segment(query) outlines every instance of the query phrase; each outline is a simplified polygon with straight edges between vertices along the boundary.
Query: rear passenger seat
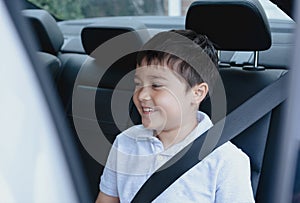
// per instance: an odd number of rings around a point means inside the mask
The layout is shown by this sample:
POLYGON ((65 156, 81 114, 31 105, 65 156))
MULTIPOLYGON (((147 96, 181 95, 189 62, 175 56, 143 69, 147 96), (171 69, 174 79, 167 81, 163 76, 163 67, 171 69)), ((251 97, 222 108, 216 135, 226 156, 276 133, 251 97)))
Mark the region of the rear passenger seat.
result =
MULTIPOLYGON (((63 44, 64 40, 63 36, 54 18, 45 10, 33 9, 29 9, 22 11, 23 16, 28 19, 38 40, 39 46, 39 51, 37 54, 41 62, 46 66, 48 72, 53 74, 53 78, 66 113, 66 117, 71 114, 71 101, 73 89, 76 77, 82 65, 89 56, 83 54, 61 53, 60 50, 63 44)), ((70 125, 74 130, 74 139, 77 144, 77 148, 80 154, 82 163, 81 163, 84 167, 85 174, 89 182, 90 187, 86 190, 90 192, 91 197, 95 196, 98 192, 98 183, 99 173, 101 173, 101 167, 85 150, 82 146, 74 128, 72 117, 69 117, 70 125)))
MULTIPOLYGON (((74 85, 74 93, 72 103, 72 118, 75 125, 76 131, 84 146, 90 150, 89 153, 99 162, 104 164, 108 154, 109 149, 117 134, 122 130, 126 129, 131 124, 128 111, 133 105, 129 106, 125 98, 129 101, 132 95, 132 91, 133 82, 130 87, 119 86, 118 91, 116 88, 120 80, 126 75, 130 81, 133 81, 132 75, 136 62, 136 51, 143 45, 143 37, 138 33, 133 33, 130 31, 139 30, 144 27, 138 23, 122 23, 119 22, 113 25, 109 24, 96 24, 85 27, 82 32, 82 40, 84 49, 90 56, 82 66, 74 85), (108 40, 120 35, 129 37, 126 40, 119 39, 119 43, 113 45, 106 42, 108 40), (119 103, 125 106, 113 106, 112 99, 115 94, 121 95, 123 101, 119 103), (118 113, 117 117, 122 118, 117 123, 114 118, 114 113, 118 113), (122 110, 128 114, 121 113, 122 110), (95 50, 99 45, 101 47, 95 50), (105 135, 102 138, 101 134, 105 135)), ((96 195, 98 191, 99 178, 102 172, 102 166, 92 159, 88 165, 94 165, 88 169, 91 185, 94 194, 96 195)))
POLYGON ((64 53, 60 52, 64 42, 64 37, 54 18, 50 15, 47 11, 39 9, 27 9, 22 11, 22 15, 28 20, 32 27, 39 46, 39 52, 38 54, 41 60, 48 60, 51 58, 58 58, 60 64, 60 68, 50 68, 50 72, 54 72, 52 73, 55 74, 55 80, 61 100, 65 109, 68 109, 70 104, 70 99, 72 96, 73 86, 77 74, 80 69, 81 65, 86 61, 87 55, 80 54, 64 53))
MULTIPOLYGON (((192 4, 189 8, 186 19, 186 29, 191 29, 199 33, 207 35, 215 44, 219 50, 234 51, 252 51, 259 55, 259 51, 270 49, 271 43, 271 35, 268 21, 263 9, 258 1, 254 0, 249 1, 221 0, 201 0, 192 4)), ((250 127, 243 132, 232 141, 250 157, 251 167, 251 179, 254 194, 256 195, 256 199, 263 203, 260 198, 264 196, 260 186, 266 187, 271 182, 264 179, 263 174, 264 167, 269 167, 264 161, 272 158, 273 149, 268 149, 265 153, 265 146, 267 138, 269 143, 277 139, 278 132, 276 130, 280 121, 280 116, 279 112, 282 107, 282 104, 275 109, 267 114, 250 127)), ((285 74, 288 71, 278 66, 276 70, 265 69, 254 63, 249 67, 234 67, 229 64, 223 68, 220 66, 220 72, 225 88, 227 100, 227 113, 229 113, 256 93, 285 74)), ((208 101, 201 106, 202 110, 210 113, 210 104, 208 101)))
MULTIPOLYGON (((64 38, 62 33, 59 28, 55 20, 47 11, 38 9, 28 9, 22 11, 22 15, 27 19, 29 23, 32 27, 36 38, 38 43, 38 47, 39 51, 37 53, 38 56, 43 63, 48 65, 46 67, 51 74, 54 79, 55 84, 59 84, 64 65, 59 57, 60 57, 60 50, 64 42, 64 38)), ((62 94, 60 89, 61 85, 56 85, 64 102, 64 94, 62 94)))

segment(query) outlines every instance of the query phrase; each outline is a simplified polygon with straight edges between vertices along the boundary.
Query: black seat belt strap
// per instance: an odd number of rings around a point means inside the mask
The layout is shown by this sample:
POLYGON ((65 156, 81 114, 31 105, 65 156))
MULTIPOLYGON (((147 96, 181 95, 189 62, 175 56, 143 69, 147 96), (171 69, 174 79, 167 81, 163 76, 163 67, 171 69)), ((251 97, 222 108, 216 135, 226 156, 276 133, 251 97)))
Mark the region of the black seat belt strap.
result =
POLYGON ((211 129, 200 136, 192 143, 186 147, 174 156, 161 167, 145 182, 133 199, 131 203, 147 203, 152 201, 182 175, 187 171, 198 163, 212 151, 223 144, 232 139, 238 135, 257 121, 281 103, 287 98, 287 80, 288 74, 284 74, 284 75, 257 93, 230 113, 223 119, 216 123, 211 129), (216 145, 212 150, 204 152, 200 151, 204 142, 209 132, 218 129, 224 122, 225 118, 225 124, 221 136, 216 145))

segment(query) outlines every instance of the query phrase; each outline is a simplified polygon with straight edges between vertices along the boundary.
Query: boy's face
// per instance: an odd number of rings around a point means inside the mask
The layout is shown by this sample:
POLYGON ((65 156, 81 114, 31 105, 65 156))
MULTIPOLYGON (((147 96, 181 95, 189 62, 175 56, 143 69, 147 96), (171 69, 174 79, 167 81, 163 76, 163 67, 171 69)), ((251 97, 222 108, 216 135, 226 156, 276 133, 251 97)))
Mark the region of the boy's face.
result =
POLYGON ((165 66, 161 67, 153 66, 143 66, 136 69, 135 77, 134 81, 136 86, 133 100, 141 116, 144 127, 150 129, 156 130, 157 133, 178 130, 186 125, 190 125, 196 118, 195 110, 198 110, 198 104, 194 104, 194 96, 191 89, 187 91, 187 85, 184 81, 179 79, 172 70, 165 66))

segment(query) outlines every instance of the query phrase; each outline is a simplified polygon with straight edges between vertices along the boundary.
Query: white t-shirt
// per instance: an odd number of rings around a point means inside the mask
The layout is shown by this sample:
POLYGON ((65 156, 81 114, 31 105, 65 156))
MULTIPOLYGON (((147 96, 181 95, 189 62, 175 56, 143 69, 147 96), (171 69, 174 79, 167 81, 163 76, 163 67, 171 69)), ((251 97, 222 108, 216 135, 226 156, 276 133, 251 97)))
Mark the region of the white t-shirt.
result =
MULTIPOLYGON (((100 183, 100 190, 104 193, 111 196, 118 197, 122 203, 126 203, 131 201, 140 188, 146 181, 158 168, 175 154, 213 126, 212 123, 207 115, 202 112, 198 112, 198 119, 199 123, 195 129, 182 141, 165 150, 162 143, 157 137, 153 136, 153 131, 145 128, 141 125, 134 126, 126 130, 118 135, 111 149, 100 183)), ((195 166, 185 173, 153 201, 157 203, 170 202, 174 203, 190 202, 213 203, 211 202, 222 203, 250 203, 254 202, 250 178, 250 166, 249 157, 229 141, 216 149, 195 166)))

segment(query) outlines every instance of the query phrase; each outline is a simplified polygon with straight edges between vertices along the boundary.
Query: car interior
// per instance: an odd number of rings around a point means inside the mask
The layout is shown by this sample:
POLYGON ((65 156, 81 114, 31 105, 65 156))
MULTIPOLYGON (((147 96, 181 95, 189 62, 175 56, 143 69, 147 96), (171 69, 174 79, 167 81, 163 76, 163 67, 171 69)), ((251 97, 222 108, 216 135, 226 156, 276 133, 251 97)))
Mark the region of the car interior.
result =
MULTIPOLYGON (((152 35, 161 31, 173 29, 190 29, 207 36, 211 39, 218 50, 219 56, 219 72, 225 87, 227 115, 261 90, 277 80, 287 73, 290 65, 289 56, 294 45, 293 38, 295 22, 269 1, 247 0, 198 0, 191 4, 186 16, 167 19, 163 17, 158 17, 153 19, 146 17, 137 17, 133 20, 128 17, 110 17, 79 20, 56 21, 54 17, 43 9, 23 9, 22 14, 32 27, 39 46, 37 57, 51 77, 72 131, 88 183, 90 195, 94 200, 99 192, 98 186, 104 165, 99 163, 100 158, 107 155, 109 149, 102 149, 99 133, 99 128, 106 138, 106 142, 112 143, 116 135, 130 126, 141 122, 137 111, 131 99, 132 95, 132 86, 123 86, 118 84, 125 76, 130 79, 135 68, 136 59, 136 52, 152 35), (114 106, 112 101, 115 93, 124 99, 124 106, 114 106), (110 48, 111 39, 115 39, 119 36, 127 36, 119 40, 128 39, 110 48), (114 113, 118 111, 126 111, 125 116, 116 123, 114 113), (98 149, 93 152, 87 152, 87 148, 98 149), (104 155, 98 155, 100 149, 104 155), (272 15, 277 11, 280 15, 272 15)), ((276 153, 276 143, 280 142, 280 133, 279 129, 285 104, 284 102, 263 116, 237 136, 232 141, 250 157, 251 167, 251 183, 256 202, 267 202, 270 194, 264 192, 272 183, 269 172, 273 158, 276 153)), ((210 116, 212 111, 209 97, 199 108, 210 116)), ((222 118, 217 115, 212 119, 215 124, 222 118)))

